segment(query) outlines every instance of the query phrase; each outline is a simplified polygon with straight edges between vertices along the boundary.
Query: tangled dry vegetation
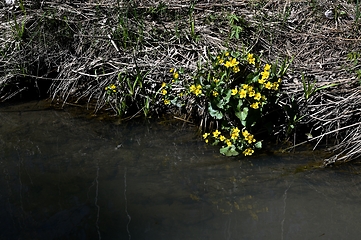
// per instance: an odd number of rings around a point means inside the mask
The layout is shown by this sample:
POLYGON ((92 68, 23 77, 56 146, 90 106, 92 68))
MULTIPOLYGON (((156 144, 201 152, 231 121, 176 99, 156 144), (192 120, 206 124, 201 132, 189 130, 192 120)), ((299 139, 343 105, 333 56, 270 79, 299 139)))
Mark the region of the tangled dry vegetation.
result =
POLYGON ((10 5, 2 4, 0 12, 1 23, 0 28, 0 100, 5 101, 30 89, 41 92, 41 86, 49 86, 48 92, 53 100, 64 103, 85 103, 96 111, 101 109, 118 111, 117 106, 125 104, 120 110, 131 116, 140 112, 161 112, 163 105, 158 95, 160 84, 170 78, 169 69, 181 67, 191 72, 196 70, 198 61, 206 61, 208 54, 227 49, 244 49, 262 56, 263 61, 291 58, 292 62, 283 84, 280 104, 285 109, 287 120, 279 129, 279 133, 294 132, 296 146, 308 132, 309 142, 328 147, 334 154, 324 161, 326 165, 353 160, 361 156, 360 96, 360 66, 357 61, 360 56, 360 10, 357 1, 336 0, 284 1, 275 0, 259 1, 190 1, 168 0, 161 1, 109 0, 68 1, 23 1, 10 5), (116 80, 120 81, 122 90, 130 93, 110 102, 104 89, 116 80))

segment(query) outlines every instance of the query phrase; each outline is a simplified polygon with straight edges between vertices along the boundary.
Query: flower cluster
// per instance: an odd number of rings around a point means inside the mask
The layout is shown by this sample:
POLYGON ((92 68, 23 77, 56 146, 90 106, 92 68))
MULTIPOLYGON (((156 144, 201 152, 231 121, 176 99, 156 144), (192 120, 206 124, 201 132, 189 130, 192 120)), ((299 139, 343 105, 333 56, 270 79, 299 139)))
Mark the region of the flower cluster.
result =
POLYGON ((239 65, 239 61, 237 61, 237 58, 229 56, 229 52, 225 52, 224 55, 225 58, 219 55, 217 57, 217 62, 218 64, 226 67, 227 68, 232 69, 233 72, 236 73, 240 71, 239 65))
POLYGON ((180 107, 185 106, 194 105, 202 109, 203 117, 210 118, 221 123, 221 128, 209 133, 204 133, 203 137, 206 142, 210 142, 215 145, 219 144, 222 145, 220 152, 227 156, 234 156, 241 153, 246 156, 252 155, 256 148, 262 148, 262 142, 255 139, 254 135, 250 133, 259 120, 263 117, 264 106, 271 101, 275 101, 276 92, 279 88, 281 83, 281 77, 278 73, 276 65, 266 64, 261 68, 261 64, 260 59, 256 57, 251 53, 243 53, 232 51, 225 51, 218 54, 209 56, 210 61, 202 65, 201 64, 195 74, 188 78, 182 77, 184 73, 182 69, 178 71, 173 68, 169 71, 172 73, 172 80, 169 84, 163 83, 159 91, 163 98, 164 104, 171 104, 180 107))
POLYGON ((220 142, 224 144, 223 148, 234 148, 238 145, 243 145, 245 149, 242 153, 246 156, 250 156, 254 153, 253 146, 256 141, 255 137, 246 130, 242 130, 243 139, 240 135, 241 130, 237 127, 233 127, 229 129, 228 133, 222 133, 221 131, 217 130, 213 131, 211 135, 211 133, 204 133, 203 135, 203 139, 204 139, 206 143, 208 143, 211 137, 213 139, 214 143, 218 144, 220 142), (225 136, 229 136, 228 138, 225 136))
POLYGON ((282 79, 278 78, 277 82, 273 82, 273 83, 269 81, 268 80, 270 76, 271 65, 267 64, 266 64, 263 71, 260 75, 262 76, 258 81, 259 84, 263 85, 264 88, 271 90, 278 90, 279 86, 281 82, 281 80, 282 79))
POLYGON ((250 64, 256 65, 255 64, 256 59, 254 58, 253 54, 249 53, 247 55, 247 62, 250 64))
POLYGON ((105 87, 105 92, 106 90, 107 94, 113 94, 117 92, 117 88, 116 85, 112 84, 110 85, 109 85, 105 87))
POLYGON ((202 94, 202 86, 200 84, 196 85, 194 85, 194 84, 190 86, 189 91, 197 96, 202 94))

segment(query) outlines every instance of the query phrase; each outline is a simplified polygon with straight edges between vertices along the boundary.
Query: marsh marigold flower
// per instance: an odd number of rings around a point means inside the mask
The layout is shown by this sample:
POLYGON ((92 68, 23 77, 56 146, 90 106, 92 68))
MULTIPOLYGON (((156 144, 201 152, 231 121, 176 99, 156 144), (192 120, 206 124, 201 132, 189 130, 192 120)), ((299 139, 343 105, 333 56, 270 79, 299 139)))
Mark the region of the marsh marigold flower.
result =
POLYGON ((209 133, 205 133, 202 135, 205 140, 210 134, 211 133, 209 133))
POLYGON ((222 133, 217 130, 213 132, 213 136, 214 138, 218 138, 218 136, 222 133))
POLYGON ((173 77, 174 79, 178 79, 179 77, 179 76, 178 72, 174 72, 173 77))
POLYGON ((164 81, 161 86, 163 88, 167 85, 164 81))
POLYGON ((248 144, 254 143, 252 142, 256 142, 256 139, 254 139, 254 135, 250 134, 246 137, 245 136, 245 140, 249 143, 248 144))
POLYGON ((268 82, 264 84, 264 87, 268 89, 271 89, 272 87, 272 83, 268 81, 268 82))
POLYGON ((219 137, 220 141, 224 141, 226 138, 222 135, 219 137))
POLYGON ((279 84, 280 83, 277 82, 273 83, 272 88, 272 90, 278 90, 279 86, 279 84))
POLYGON ((232 62, 228 61, 223 65, 228 68, 233 66, 231 64, 231 63, 232 62))
POLYGON ((238 89, 236 88, 231 90, 231 95, 236 95, 238 93, 238 89))
POLYGON ((240 98, 245 98, 247 95, 247 91, 243 89, 242 88, 239 92, 239 93, 240 98))
POLYGON ((234 66, 233 71, 235 73, 239 72, 240 70, 238 66, 234 66))
POLYGON ((243 153, 245 156, 249 156, 253 154, 254 152, 254 150, 250 148, 248 148, 244 150, 243 153))
POLYGON ((170 100, 166 99, 165 98, 164 103, 165 105, 169 105, 170 104, 170 100))
POLYGON ((212 95, 215 97, 216 97, 220 94, 216 91, 212 91, 212 95))
POLYGON ((240 130, 239 131, 238 127, 234 128, 233 128, 231 132, 231 139, 236 140, 238 138, 240 130))
POLYGON ((231 146, 232 144, 232 143, 229 139, 225 139, 227 140, 225 141, 227 145, 227 146, 231 146))
POLYGON ((250 91, 249 91, 248 95, 249 93, 249 97, 254 97, 256 93, 255 92, 254 90, 250 91))
POLYGON ((259 85, 260 84, 264 84, 266 80, 262 77, 262 78, 258 80, 259 85))
POLYGON ((264 68, 264 71, 269 71, 271 69, 271 65, 267 64, 266 64, 264 68))
POLYGON ((246 140, 247 138, 250 134, 247 130, 243 130, 245 131, 242 131, 242 134, 245 138, 246 140))
POLYGON ((254 102, 256 103, 253 103, 249 106, 254 109, 258 109, 259 107, 259 102, 254 102))
POLYGON ((255 94, 254 99, 258 101, 260 100, 262 96, 261 93, 260 94, 259 92, 255 94))
POLYGON ((247 58, 248 63, 251 64, 255 65, 255 59, 253 55, 254 54, 248 53, 247 58))
POLYGON ((162 92, 161 90, 162 95, 166 95, 167 94, 167 90, 163 89, 162 88, 162 92))

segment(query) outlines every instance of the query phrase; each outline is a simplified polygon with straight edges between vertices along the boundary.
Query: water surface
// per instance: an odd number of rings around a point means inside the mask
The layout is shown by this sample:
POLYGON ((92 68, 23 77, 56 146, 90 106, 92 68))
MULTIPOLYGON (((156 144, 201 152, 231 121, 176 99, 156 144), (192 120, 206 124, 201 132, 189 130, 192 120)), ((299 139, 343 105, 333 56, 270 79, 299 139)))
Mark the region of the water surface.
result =
POLYGON ((361 216, 360 167, 356 165, 347 165, 327 169, 309 168, 313 163, 320 160, 317 154, 296 153, 292 154, 260 154, 247 159, 242 157, 228 158, 219 155, 218 148, 206 145, 197 136, 193 127, 182 124, 171 124, 160 121, 133 121, 121 124, 80 117, 67 110, 55 110, 48 108, 46 102, 32 102, 0 107, 0 205, 0 239, 296 239, 357 239, 361 234, 359 224, 361 216))

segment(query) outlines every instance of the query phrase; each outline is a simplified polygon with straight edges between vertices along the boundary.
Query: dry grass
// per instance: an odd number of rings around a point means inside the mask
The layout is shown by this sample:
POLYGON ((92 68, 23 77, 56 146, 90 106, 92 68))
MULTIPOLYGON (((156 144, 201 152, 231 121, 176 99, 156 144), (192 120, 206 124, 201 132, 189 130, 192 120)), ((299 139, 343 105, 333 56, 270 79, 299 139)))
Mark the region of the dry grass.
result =
MULTIPOLYGON (((1 54, 0 61, 0 86, 7 86, 1 90, 0 100, 4 101, 27 89, 21 83, 29 78, 35 84, 45 81, 51 81, 49 92, 52 99, 63 103, 85 101, 96 111, 100 109, 116 109, 117 104, 128 101, 137 111, 145 108, 143 101, 149 95, 151 103, 149 111, 154 112, 161 111, 160 100, 157 94, 161 82, 170 80, 169 69, 184 67, 189 73, 196 70, 198 61, 206 61, 209 52, 213 53, 227 48, 236 49, 244 48, 257 54, 261 54, 264 61, 288 58, 294 59, 283 85, 283 96, 280 102, 283 107, 289 109, 288 124, 308 126, 316 146, 327 139, 334 141, 330 150, 335 152, 332 158, 325 160, 325 164, 331 164, 337 161, 347 161, 360 157, 360 115, 359 84, 354 71, 361 67, 357 62, 348 60, 347 54, 360 51, 360 19, 355 1, 332 1, 328 0, 298 1, 211 1, 196 1, 193 7, 191 1, 140 1, 91 0, 80 3, 76 1, 66 3, 41 1, 37 4, 33 1, 24 1, 26 15, 19 7, 2 5, 0 12, 2 23, 0 27, 1 54), (118 79, 120 73, 131 79, 141 76, 143 85, 135 90, 131 97, 125 96, 116 100, 109 100, 104 88, 118 79), (315 92, 306 100, 302 77, 303 73, 310 85, 315 84, 315 88, 331 84, 339 85, 315 92), (242 18, 234 24, 242 28, 239 39, 230 39, 231 28, 228 17, 232 14, 242 18), (324 12, 334 8, 334 14, 332 20, 326 17, 324 12), (16 24, 25 26, 25 33, 20 36, 16 24), (190 21, 195 21, 193 30, 190 21), (295 102, 298 108, 294 108, 295 102)), ((289 126, 286 122, 280 131, 286 132, 289 126)), ((301 141, 305 132, 295 132, 301 141)), ((128 92, 128 86, 124 83, 123 90, 128 92)))

